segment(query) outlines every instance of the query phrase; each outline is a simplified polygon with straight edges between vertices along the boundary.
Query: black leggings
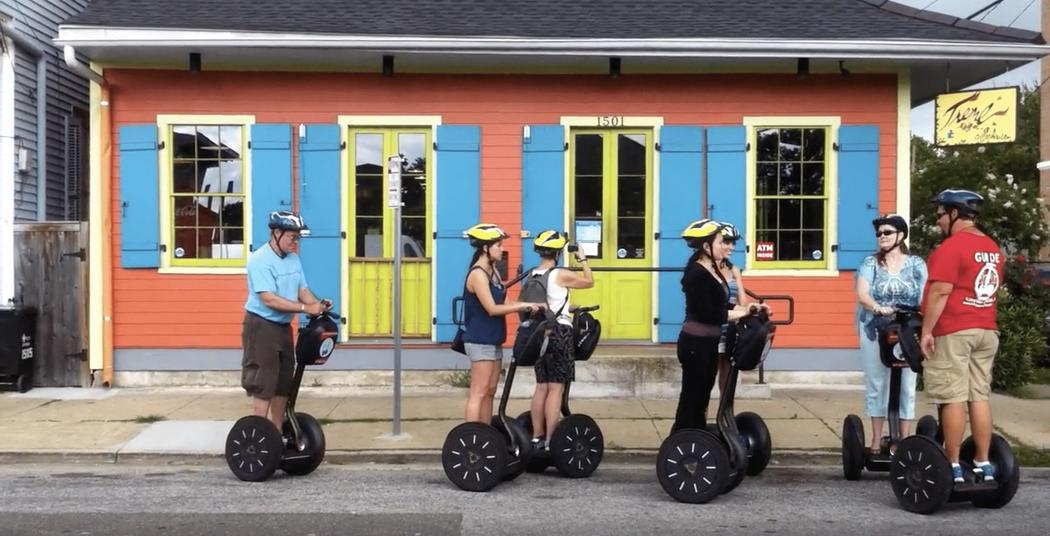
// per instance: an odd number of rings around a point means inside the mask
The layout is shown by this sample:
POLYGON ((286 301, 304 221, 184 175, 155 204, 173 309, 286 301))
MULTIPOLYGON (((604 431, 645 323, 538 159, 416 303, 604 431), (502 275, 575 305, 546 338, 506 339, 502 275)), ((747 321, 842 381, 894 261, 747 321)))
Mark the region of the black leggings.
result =
POLYGON ((719 336, 707 337, 689 335, 683 332, 679 336, 677 343, 677 355, 682 368, 681 391, 672 432, 687 428, 702 429, 706 428, 706 413, 710 402, 711 392, 717 377, 718 349, 719 336))

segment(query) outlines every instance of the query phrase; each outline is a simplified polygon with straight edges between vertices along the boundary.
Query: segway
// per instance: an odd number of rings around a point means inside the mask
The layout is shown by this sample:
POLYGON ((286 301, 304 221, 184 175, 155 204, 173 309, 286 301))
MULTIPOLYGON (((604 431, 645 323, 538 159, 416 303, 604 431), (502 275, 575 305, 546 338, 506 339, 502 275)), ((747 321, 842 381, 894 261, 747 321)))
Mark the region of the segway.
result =
MULTIPOLYGON (((1019 465, 1008 442, 998 434, 992 434, 989 450, 989 461, 995 469, 995 481, 977 481, 972 462, 976 448, 972 437, 965 438, 960 449, 960 462, 963 472, 964 483, 955 483, 950 462, 943 448, 939 427, 931 417, 925 424, 921 421, 916 434, 901 440, 890 462, 890 483, 901 507, 910 512, 931 515, 947 502, 960 502, 969 501, 976 506, 986 508, 1002 508, 1010 502, 1018 489, 1020 476, 1019 465)), ((920 359, 919 342, 921 321, 913 321, 901 327, 901 352, 911 364, 920 359)))
MULTIPOLYGON (((873 453, 865 447, 865 432, 863 422, 859 416, 851 414, 844 418, 842 432, 842 461, 844 478, 851 481, 860 480, 864 469, 875 472, 889 472, 892 459, 891 450, 895 448, 902 440, 900 417, 900 397, 903 368, 908 367, 917 374, 922 372, 921 354, 919 349, 918 334, 921 330, 921 318, 916 307, 899 305, 894 307, 894 314, 888 317, 876 328, 880 359, 884 366, 890 369, 890 388, 887 412, 889 435, 881 438, 879 453, 873 453)), ((935 439, 939 430, 934 416, 925 415, 917 422, 916 433, 935 439)))
MULTIPOLYGON (((684 429, 676 431, 663 441, 659 450, 656 466, 658 479, 664 490, 676 501, 697 504, 706 503, 722 493, 727 493, 737 487, 746 475, 754 476, 760 474, 767 466, 771 457, 772 443, 768 428, 761 417, 751 411, 734 415, 735 393, 739 372, 755 369, 763 362, 771 347, 775 332, 775 326, 764 313, 757 312, 737 322, 735 341, 726 341, 732 344, 730 367, 725 389, 721 394, 716 419, 717 425, 703 429, 684 429)), ((776 297, 790 301, 789 297, 776 297)))
MULTIPOLYGON (((552 464, 561 475, 570 478, 585 478, 593 474, 601 462, 604 451, 604 438, 600 428, 593 418, 584 414, 572 413, 568 404, 571 382, 566 382, 563 393, 561 407, 562 418, 549 438, 551 448, 534 451, 531 460, 526 466, 526 471, 533 473, 542 473, 552 464)), ((576 308, 573 321, 574 331, 575 361, 585 361, 589 359, 600 339, 601 327, 599 322, 589 313, 599 309, 599 305, 576 308)), ((530 438, 533 433, 531 410, 517 416, 516 420, 530 438)))
MULTIPOLYGON (((518 359, 512 356, 505 380, 497 415, 492 418, 491 424, 472 422, 462 423, 453 428, 447 436, 442 449, 442 463, 445 474, 453 484, 466 491, 483 492, 490 490, 503 481, 513 480, 523 473, 531 457, 530 435, 514 420, 506 416, 506 409, 518 364, 527 365, 532 363, 519 363, 518 359)), ((456 306, 463 298, 457 296, 453 301, 453 317, 458 325, 462 324, 456 306)))
POLYGON ((334 350, 338 331, 337 321, 339 317, 330 311, 313 318, 299 330, 295 348, 296 362, 291 393, 288 400, 282 430, 278 430, 268 418, 257 416, 246 416, 238 420, 228 434, 225 449, 227 464, 236 477, 244 481, 263 481, 271 477, 278 468, 293 476, 302 476, 313 472, 323 461, 325 453, 325 435, 319 422, 311 415, 294 410, 305 367, 324 364, 334 350))

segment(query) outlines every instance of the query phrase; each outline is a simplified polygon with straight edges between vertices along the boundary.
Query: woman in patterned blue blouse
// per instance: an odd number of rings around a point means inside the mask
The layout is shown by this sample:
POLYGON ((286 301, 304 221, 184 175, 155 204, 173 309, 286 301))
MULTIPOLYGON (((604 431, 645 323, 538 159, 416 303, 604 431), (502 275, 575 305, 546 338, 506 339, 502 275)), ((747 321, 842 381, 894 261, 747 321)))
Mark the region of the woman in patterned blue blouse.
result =
MULTIPOLYGON (((865 258, 856 273, 856 290, 858 298, 856 317, 866 384, 866 411, 872 422, 872 434, 871 450, 878 453, 888 404, 890 370, 881 363, 875 325, 878 317, 892 314, 894 305, 919 306, 927 277, 926 264, 919 256, 909 255, 905 240, 908 235, 908 223, 900 215, 889 214, 873 220, 878 248, 876 253, 865 258)), ((900 411, 902 437, 907 437, 914 415, 916 374, 905 367, 901 378, 900 411)))

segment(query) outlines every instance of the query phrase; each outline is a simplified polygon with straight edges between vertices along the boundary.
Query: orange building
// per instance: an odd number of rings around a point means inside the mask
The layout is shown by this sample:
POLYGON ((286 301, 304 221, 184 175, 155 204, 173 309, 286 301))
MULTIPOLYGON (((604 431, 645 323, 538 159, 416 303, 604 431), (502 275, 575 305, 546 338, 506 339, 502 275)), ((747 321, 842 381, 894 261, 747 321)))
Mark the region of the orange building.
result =
MULTIPOLYGON (((962 88, 1048 53, 1041 35, 920 12, 884 0, 816 1, 769 9, 760 1, 651 3, 644 14, 619 1, 506 3, 497 14, 479 4, 418 1, 356 2, 353 12, 325 9, 326 1, 289 11, 279 2, 230 0, 201 13, 170 11, 161 0, 152 9, 98 1, 62 26, 56 42, 88 57, 97 76, 92 86, 92 193, 92 256, 91 333, 91 368, 113 371, 237 369, 239 362, 245 257, 266 242, 265 213, 286 207, 300 210, 313 232, 300 246, 308 279, 317 295, 334 299, 345 319, 341 341, 369 341, 379 355, 391 336, 392 255, 396 247, 404 253, 402 335, 422 342, 407 353, 408 368, 451 368, 452 297, 459 294, 470 253, 461 231, 481 220, 510 230, 508 276, 535 262, 527 237, 546 227, 564 230, 592 255, 595 267, 629 269, 598 273, 598 285, 573 300, 600 303, 605 341, 672 342, 684 315, 677 274, 652 269, 682 266, 689 254, 678 235, 688 222, 706 216, 733 222, 746 236, 733 261, 743 267, 748 288, 760 294, 787 294, 794 298, 794 322, 780 331, 769 367, 858 369, 853 270, 874 247, 870 221, 881 212, 909 213, 909 109, 944 90, 962 88), (395 238, 383 170, 389 156, 402 155, 402 235, 395 238)), ((352 359, 344 352, 329 363, 336 368, 368 368, 366 351, 352 359)))

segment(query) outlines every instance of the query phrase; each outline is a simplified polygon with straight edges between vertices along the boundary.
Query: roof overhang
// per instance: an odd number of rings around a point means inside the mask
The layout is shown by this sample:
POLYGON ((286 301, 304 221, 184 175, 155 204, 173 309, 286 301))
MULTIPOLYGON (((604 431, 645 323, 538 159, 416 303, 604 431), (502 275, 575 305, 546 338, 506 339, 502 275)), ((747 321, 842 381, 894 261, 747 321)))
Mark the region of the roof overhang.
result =
POLYGON ((137 67, 172 65, 184 66, 188 52, 201 52, 208 68, 280 69, 283 63, 305 69, 357 70, 359 65, 370 71, 375 68, 374 59, 386 54, 398 56, 398 72, 429 72, 440 66, 442 72, 474 72, 483 66, 513 65, 514 73, 536 67, 539 72, 595 65, 600 73, 607 57, 631 58, 624 62, 623 74, 634 72, 659 72, 652 69, 661 64, 676 64, 680 73, 688 65, 710 73, 712 65, 735 64, 754 67, 760 64, 785 64, 798 58, 911 69, 914 102, 921 102, 944 90, 964 88, 1050 54, 1050 45, 1021 42, 849 39, 824 40, 751 38, 747 39, 583 39, 507 37, 342 35, 144 28, 117 28, 63 25, 54 44, 72 47, 101 65, 137 67))

